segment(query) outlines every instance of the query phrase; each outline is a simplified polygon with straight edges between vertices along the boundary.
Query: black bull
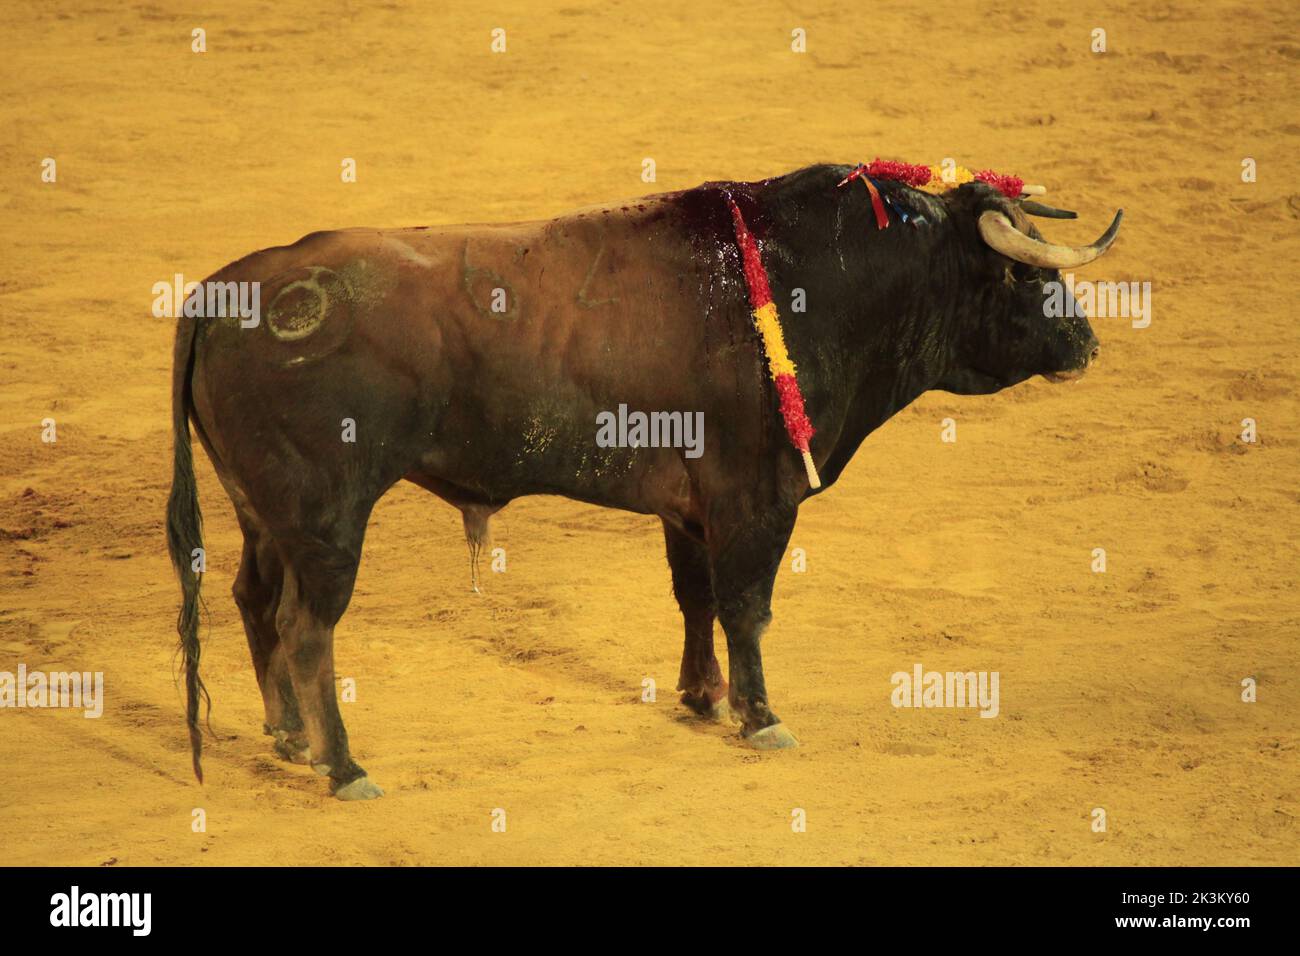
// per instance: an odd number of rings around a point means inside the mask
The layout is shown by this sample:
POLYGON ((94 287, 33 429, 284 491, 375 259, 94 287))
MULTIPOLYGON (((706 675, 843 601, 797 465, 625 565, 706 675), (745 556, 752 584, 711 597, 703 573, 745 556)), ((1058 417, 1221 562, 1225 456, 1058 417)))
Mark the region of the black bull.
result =
POLYGON ((991 249, 979 218, 993 209, 1025 237, 1039 238, 1016 202, 975 183, 936 198, 890 182, 881 191, 915 218, 878 230, 863 184, 837 188, 849 167, 816 166, 760 183, 720 183, 528 224, 323 232, 242 258, 208 281, 260 283, 261 322, 244 328, 237 318, 182 318, 174 356, 174 479, 168 511, 169 548, 182 581, 181 635, 195 773, 200 776, 198 590, 191 554, 202 545, 189 435, 191 422, 235 508, 245 542, 235 590, 277 752, 329 775, 336 796, 363 799, 381 794, 352 759, 334 688, 332 634, 350 599, 370 510, 389 487, 406 478, 463 510, 473 549, 482 542, 487 516, 520 495, 549 494, 660 517, 686 634, 679 685, 684 703, 707 718, 735 711, 747 742, 764 749, 796 743, 769 705, 760 654, 775 575, 810 483, 786 435, 752 317, 726 197, 733 197, 758 240, 815 431, 811 449, 826 488, 833 484, 866 436, 927 389, 989 393, 1037 374, 1060 378, 1081 372, 1096 354, 1096 340, 1084 318, 1044 318, 1042 285, 1060 274, 991 249), (632 410, 704 413, 703 455, 669 447, 601 447, 597 417, 622 405, 632 410), (727 636, 729 681, 722 676, 712 645, 715 617, 727 636), (793 310, 798 289, 807 309, 793 310))

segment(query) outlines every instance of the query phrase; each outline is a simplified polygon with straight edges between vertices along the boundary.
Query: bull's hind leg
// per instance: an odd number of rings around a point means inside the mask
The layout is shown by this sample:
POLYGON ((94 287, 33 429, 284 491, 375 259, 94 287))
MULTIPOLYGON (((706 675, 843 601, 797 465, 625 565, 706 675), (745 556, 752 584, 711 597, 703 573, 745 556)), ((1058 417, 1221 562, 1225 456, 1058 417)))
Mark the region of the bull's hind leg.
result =
POLYGON ((364 518, 343 547, 318 537, 297 537, 279 543, 285 568, 281 598, 276 613, 276 625, 285 647, 288 666, 310 746, 314 768, 331 779, 331 793, 342 800, 362 800, 381 796, 383 791, 369 780, 362 768, 352 760, 336 694, 333 655, 334 628, 349 603, 355 581, 364 524, 364 518))
POLYGON ((280 596, 283 571, 279 557, 274 545, 252 517, 240 513, 239 520, 245 536, 240 568, 233 589, 234 598, 240 611, 265 709, 264 733, 275 738, 274 748, 282 758, 300 764, 310 763, 310 753, 283 646, 276 629, 275 616, 280 596))
POLYGON ((685 621, 685 641, 677 690, 683 692, 681 702, 696 713, 718 721, 729 718, 728 688, 715 655, 713 634, 715 610, 707 552, 703 545, 665 522, 664 527, 667 554, 672 576, 673 590, 685 621))

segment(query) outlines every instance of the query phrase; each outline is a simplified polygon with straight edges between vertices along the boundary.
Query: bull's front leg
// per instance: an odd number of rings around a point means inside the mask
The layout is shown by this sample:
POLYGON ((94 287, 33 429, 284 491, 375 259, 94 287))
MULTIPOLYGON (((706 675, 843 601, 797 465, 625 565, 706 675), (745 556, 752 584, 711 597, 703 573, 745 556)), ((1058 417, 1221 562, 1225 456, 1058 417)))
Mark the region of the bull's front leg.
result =
POLYGON ((711 522, 709 531, 711 572, 718 617, 726 634, 729 660, 730 705, 742 723, 742 735, 754 749, 779 749, 797 746, 797 740, 771 709, 765 685, 760 648, 761 639, 771 619, 770 603, 775 577, 793 529, 797 508, 792 505, 761 509, 742 508, 740 514, 728 507, 734 517, 711 522))

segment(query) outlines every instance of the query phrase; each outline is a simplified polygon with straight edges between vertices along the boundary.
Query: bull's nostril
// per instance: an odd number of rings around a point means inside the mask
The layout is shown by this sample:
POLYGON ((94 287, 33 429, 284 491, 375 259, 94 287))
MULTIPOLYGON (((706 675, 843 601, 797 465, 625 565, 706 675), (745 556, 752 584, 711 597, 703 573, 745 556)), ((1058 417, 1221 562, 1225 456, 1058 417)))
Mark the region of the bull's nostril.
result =
POLYGON ((1092 364, 1096 362, 1099 356, 1100 346, 1098 345, 1093 347, 1089 355, 1089 364, 1092 364))

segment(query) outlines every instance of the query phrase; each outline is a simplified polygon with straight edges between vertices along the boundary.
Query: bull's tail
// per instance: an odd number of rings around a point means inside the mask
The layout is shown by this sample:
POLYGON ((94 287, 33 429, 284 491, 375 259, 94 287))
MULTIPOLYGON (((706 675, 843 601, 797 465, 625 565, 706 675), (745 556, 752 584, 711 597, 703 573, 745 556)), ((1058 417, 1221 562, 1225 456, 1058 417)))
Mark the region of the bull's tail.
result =
POLYGON ((172 400, 173 422, 173 478, 167 510, 167 533, 170 556, 181 582, 182 603, 177 622, 180 650, 183 657, 188 728, 195 776, 202 783, 199 707, 200 697, 211 706, 207 691, 199 675, 200 646, 199 633, 201 573, 195 569, 203 566, 202 539, 202 521, 193 466, 189 419, 192 409, 191 381, 197 320, 181 316, 178 326, 174 355, 172 400))

